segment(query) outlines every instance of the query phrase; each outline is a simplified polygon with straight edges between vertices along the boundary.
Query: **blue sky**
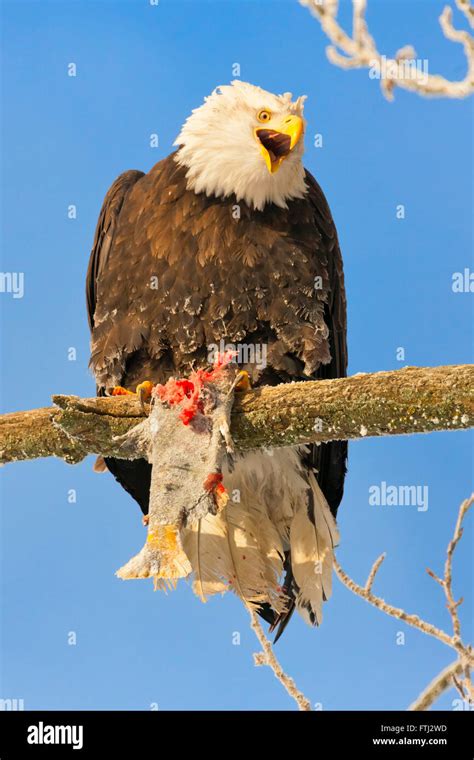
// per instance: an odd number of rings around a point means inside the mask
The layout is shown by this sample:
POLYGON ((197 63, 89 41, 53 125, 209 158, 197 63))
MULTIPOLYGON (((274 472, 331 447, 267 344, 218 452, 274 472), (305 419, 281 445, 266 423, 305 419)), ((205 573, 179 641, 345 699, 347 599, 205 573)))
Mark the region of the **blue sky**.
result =
MULTIPOLYGON (((472 295, 452 292, 452 274, 472 265, 472 101, 427 100, 398 90, 389 104, 365 71, 346 72, 329 65, 325 55, 326 40, 315 20, 293 0, 201 1, 161 0, 156 8, 147 1, 22 2, 3 2, 2 272, 24 272, 24 298, 2 292, 2 412, 48 405, 52 392, 92 395, 95 387, 88 369, 88 335, 83 285, 93 234, 103 196, 117 175, 128 168, 147 170, 168 153, 184 119, 214 87, 232 79, 232 64, 240 63, 241 78, 274 91, 308 95, 306 165, 325 189, 338 227, 344 257, 349 310, 350 373, 472 361, 472 295), (150 148, 150 133, 159 133, 159 148, 150 148), (314 148, 311 136, 323 135, 323 148, 314 148), (66 75, 71 61, 77 65, 77 77, 66 75), (77 219, 68 219, 67 208, 77 206, 77 219), (395 217, 398 205, 405 206, 405 219, 395 217), (76 361, 67 360, 70 347, 76 350, 76 361), (398 347, 404 347, 405 359, 397 360, 398 347)), ((139 509, 108 475, 96 475, 90 458, 75 468, 53 459, 10 465, 2 469, 0 697, 23 699, 26 709, 183 709, 293 709, 293 704, 268 669, 253 667, 252 652, 258 649, 241 603, 230 595, 202 604, 186 584, 168 596, 154 591, 148 582, 120 582, 113 574, 144 543, 139 509)), ((472 434, 461 432, 352 442, 346 491, 339 514, 341 563, 356 580, 364 581, 376 556, 388 552, 374 589, 386 599, 450 631, 442 590, 426 575, 425 568, 441 571, 459 502, 471 492, 472 434), (429 504, 424 513, 413 506, 370 506, 369 487, 382 483, 428 486, 429 504)), ((310 629, 296 616, 277 648, 282 664, 312 701, 328 709, 404 709, 453 657, 449 649, 372 608, 336 583, 321 629, 310 629), (399 630, 405 632, 405 644, 396 644, 399 630)), ((445 40, 436 20, 445 2, 369 0, 368 21, 380 48, 390 54, 409 42, 434 72, 461 79, 465 66, 461 47, 445 40)), ((455 561, 455 593, 466 597, 460 611, 466 640, 472 636, 472 529, 469 521, 455 561)), ((436 707, 453 709, 454 691, 439 700, 436 707)), ((347 1, 341 18, 349 19, 347 1)))

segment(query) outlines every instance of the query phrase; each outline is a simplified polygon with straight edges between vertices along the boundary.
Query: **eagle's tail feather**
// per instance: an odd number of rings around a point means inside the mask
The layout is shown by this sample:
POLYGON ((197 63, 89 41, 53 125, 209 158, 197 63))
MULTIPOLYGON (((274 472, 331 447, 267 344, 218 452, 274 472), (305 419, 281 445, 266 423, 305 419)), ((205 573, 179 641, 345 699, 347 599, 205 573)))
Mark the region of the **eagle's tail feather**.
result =
POLYGON ((204 601, 212 594, 232 590, 247 603, 258 606, 267 603, 278 612, 282 612, 284 603, 279 586, 279 579, 282 569, 282 554, 278 550, 278 542, 275 543, 274 529, 268 518, 253 510, 246 509, 238 504, 230 503, 217 515, 210 515, 181 530, 181 538, 184 550, 191 564, 194 576, 193 590, 204 601))
POLYGON ((296 589, 296 606, 301 615, 312 625, 320 625, 322 618, 322 603, 331 596, 332 582, 333 550, 339 540, 336 524, 325 498, 313 473, 309 471, 308 478, 309 484, 308 503, 300 506, 293 517, 290 528, 290 545, 292 570, 296 589))
POLYGON ((262 485, 252 468, 228 473, 225 482, 228 493, 237 494, 217 515, 209 514, 181 529, 180 536, 183 548, 192 569, 194 592, 205 602, 210 595, 233 590, 246 604, 251 606, 269 622, 272 630, 277 629, 276 641, 282 633, 295 609, 312 625, 320 625, 322 618, 322 604, 331 596, 332 584, 333 550, 339 539, 336 523, 321 489, 312 471, 294 466, 295 456, 291 455, 286 470, 271 459, 270 475, 268 461, 263 459, 262 485), (284 486, 280 490, 274 486, 278 479, 273 470, 290 474, 282 480, 284 486), (283 531, 281 515, 288 513, 287 527, 283 531), (282 496, 286 504, 280 505, 282 496))
POLYGON ((209 514, 181 530, 181 540, 183 548, 191 564, 193 575, 193 589, 196 595, 200 597, 203 602, 207 601, 207 596, 219 593, 224 593, 227 589, 227 579, 230 575, 232 570, 228 554, 226 550, 227 536, 226 523, 221 513, 214 515, 209 514))
POLYGON ((285 554, 285 561, 284 565, 285 573, 285 578, 283 583, 282 592, 286 601, 286 606, 283 612, 276 616, 270 627, 270 632, 277 631, 274 640, 274 645, 279 640, 287 626, 292 616, 296 606, 296 592, 291 564, 291 556, 288 550, 285 554))

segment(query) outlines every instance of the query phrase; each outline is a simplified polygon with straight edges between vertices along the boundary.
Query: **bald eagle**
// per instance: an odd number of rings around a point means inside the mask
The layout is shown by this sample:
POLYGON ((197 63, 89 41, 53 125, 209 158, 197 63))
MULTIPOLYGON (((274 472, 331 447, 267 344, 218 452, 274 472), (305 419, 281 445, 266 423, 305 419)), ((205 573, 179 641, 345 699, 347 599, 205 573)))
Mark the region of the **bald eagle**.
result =
MULTIPOLYGON (((322 189, 302 164, 305 123, 303 115, 304 97, 293 101, 291 93, 276 95, 241 80, 218 88, 188 117, 175 142, 177 149, 146 173, 134 170, 122 173, 109 189, 100 212, 87 275, 87 300, 91 339, 91 366, 100 396, 118 384, 132 390, 144 380, 163 383, 171 377, 184 377, 193 369, 209 365, 211 346, 237 346, 239 363, 249 374, 254 386, 345 376, 347 363, 345 297, 342 260, 335 225, 322 189)), ((224 486, 240 498, 228 502, 218 528, 227 536, 235 572, 243 578, 238 591, 245 601, 247 586, 260 589, 258 612, 281 634, 295 607, 311 625, 321 623, 322 604, 331 594, 333 548, 337 543, 336 513, 342 497, 348 444, 338 441, 315 446, 261 450, 239 455, 232 470, 224 470, 224 486), (239 567, 240 552, 232 552, 232 541, 244 547, 247 541, 280 579, 277 587, 284 606, 274 604, 274 581, 264 572, 249 581, 249 569, 239 567), (239 525, 238 535, 228 526, 239 525)), ((152 466, 145 460, 105 459, 106 467, 147 514, 152 466)), ((225 573, 212 554, 212 536, 215 526, 202 526, 200 547, 207 552, 204 571, 197 556, 190 557, 193 571, 208 594, 225 589, 225 573)))

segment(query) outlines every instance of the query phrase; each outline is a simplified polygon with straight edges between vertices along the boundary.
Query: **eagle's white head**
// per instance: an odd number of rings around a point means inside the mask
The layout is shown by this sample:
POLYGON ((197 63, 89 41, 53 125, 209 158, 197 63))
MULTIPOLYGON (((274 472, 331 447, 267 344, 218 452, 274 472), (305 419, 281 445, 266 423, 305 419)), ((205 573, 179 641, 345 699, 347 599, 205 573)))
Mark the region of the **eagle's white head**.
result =
POLYGON ((174 144, 180 146, 176 156, 177 163, 186 168, 187 187, 197 193, 226 197, 235 194, 237 201, 243 200, 251 207, 261 211, 268 202, 286 209, 288 200, 303 197, 307 191, 302 163, 304 126, 303 109, 305 95, 292 102, 292 94, 275 95, 251 84, 236 80, 229 85, 218 87, 188 118, 174 144))

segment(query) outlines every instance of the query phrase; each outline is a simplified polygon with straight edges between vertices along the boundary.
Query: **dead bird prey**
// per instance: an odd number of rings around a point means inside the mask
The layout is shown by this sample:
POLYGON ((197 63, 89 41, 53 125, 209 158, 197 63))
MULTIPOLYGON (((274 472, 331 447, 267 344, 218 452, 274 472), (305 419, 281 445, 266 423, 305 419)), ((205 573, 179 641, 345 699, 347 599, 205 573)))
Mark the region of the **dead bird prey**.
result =
MULTIPOLYGON (((214 91, 188 118, 175 142, 177 150, 156 164, 147 175, 135 170, 123 173, 109 189, 99 217, 87 277, 87 296, 91 338, 91 363, 100 395, 119 385, 142 395, 150 390, 146 381, 164 384, 171 378, 182 378, 211 364, 210 357, 220 344, 236 346, 239 366, 247 372, 254 386, 309 379, 342 377, 347 372, 346 311, 341 253, 332 216, 321 188, 302 163, 304 126, 302 97, 293 102, 290 92, 278 96, 237 80, 214 91)), ((230 587, 281 632, 295 608, 312 624, 320 624, 323 601, 330 597, 333 549, 338 539, 335 517, 342 497, 347 455, 346 442, 337 441, 318 446, 252 452, 236 457, 233 472, 222 464, 222 483, 230 499, 215 515, 209 513, 184 526, 179 537, 184 554, 182 571, 193 570, 196 590, 202 598, 230 587), (223 559, 221 546, 229 547, 223 559)), ((107 467, 147 514, 150 495, 151 465, 147 460, 107 459, 107 467)))
MULTIPOLYGON (((174 587, 177 579, 188 576, 194 568, 191 556, 192 535, 199 541, 202 521, 209 517, 214 517, 228 504, 228 495, 223 483, 222 469, 226 456, 234 454, 230 433, 230 417, 234 388, 240 376, 228 368, 231 358, 230 353, 220 358, 212 371, 200 370, 192 373, 190 379, 177 380, 171 379, 164 385, 158 385, 152 392, 154 403, 149 417, 123 437, 122 448, 124 455, 133 455, 139 445, 139 452, 145 451, 152 467, 149 506, 147 518, 148 534, 146 543, 142 550, 118 571, 117 575, 124 579, 153 577, 156 588, 174 587), (190 557, 190 562, 183 548, 183 542, 190 557)), ((212 576, 214 582, 221 582, 223 577, 216 567, 216 557, 227 558, 230 549, 225 542, 217 551, 206 571, 206 576, 212 576)), ((197 551, 196 587, 204 600, 205 573, 202 566, 205 558, 197 551)), ((256 588, 248 601, 257 602, 262 600, 262 592, 256 588)))

